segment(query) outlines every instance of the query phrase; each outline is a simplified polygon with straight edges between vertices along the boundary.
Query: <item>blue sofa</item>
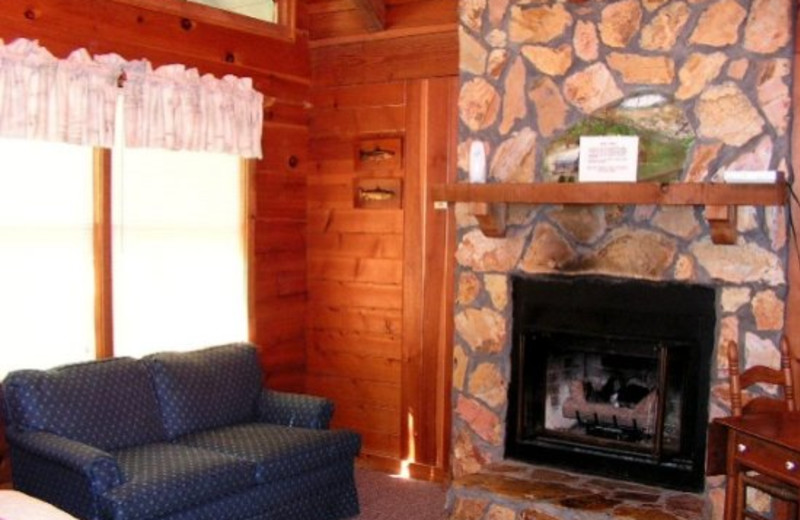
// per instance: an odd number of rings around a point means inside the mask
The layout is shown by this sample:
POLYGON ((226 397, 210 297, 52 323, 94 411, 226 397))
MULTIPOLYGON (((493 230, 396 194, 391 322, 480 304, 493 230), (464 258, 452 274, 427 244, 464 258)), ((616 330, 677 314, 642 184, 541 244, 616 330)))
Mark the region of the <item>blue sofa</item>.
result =
POLYGON ((7 433, 15 488, 51 503, 85 520, 170 520, 343 519, 359 514, 353 468, 362 441, 355 432, 327 429, 334 409, 331 402, 321 398, 264 389, 256 348, 245 343, 220 346, 187 353, 159 353, 141 359, 119 358, 64 366, 45 371, 23 370, 10 373, 3 382, 7 433))

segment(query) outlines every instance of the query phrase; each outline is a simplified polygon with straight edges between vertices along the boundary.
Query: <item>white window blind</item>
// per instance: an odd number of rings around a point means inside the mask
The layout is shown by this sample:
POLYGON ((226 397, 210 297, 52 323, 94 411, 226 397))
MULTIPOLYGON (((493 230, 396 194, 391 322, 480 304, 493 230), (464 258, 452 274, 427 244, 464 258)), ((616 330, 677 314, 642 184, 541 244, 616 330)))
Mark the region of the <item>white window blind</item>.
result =
POLYGON ((44 368, 95 358, 93 242, 93 148, 47 142, 0 139, 0 294, 0 380, 9 371, 22 368, 44 368))
POLYGON ((162 350, 184 350, 247 339, 247 310, 241 161, 233 155, 116 147, 112 156, 112 189, 114 345, 115 355, 139 356, 162 350))

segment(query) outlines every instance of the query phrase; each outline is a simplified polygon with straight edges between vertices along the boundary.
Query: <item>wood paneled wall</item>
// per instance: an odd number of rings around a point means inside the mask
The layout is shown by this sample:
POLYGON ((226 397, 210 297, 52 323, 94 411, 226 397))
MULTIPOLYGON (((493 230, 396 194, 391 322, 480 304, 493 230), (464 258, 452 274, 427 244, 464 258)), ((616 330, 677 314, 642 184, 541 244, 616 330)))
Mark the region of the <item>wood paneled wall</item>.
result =
POLYGON ((264 137, 264 159, 258 162, 255 169, 252 210, 254 249, 253 269, 251 339, 260 346, 268 385, 275 389, 299 392, 305 391, 306 246, 306 173, 310 168, 306 109, 298 106, 295 120, 287 121, 277 117, 266 122, 264 137))
MULTIPOLYGON (((330 397, 336 402, 335 425, 357 429, 363 436, 364 452, 400 459, 401 453, 400 411, 401 407, 404 214, 402 209, 354 209, 355 148, 361 136, 405 136, 407 88, 406 82, 314 89, 312 96, 314 111, 311 127, 311 151, 316 167, 308 178, 308 282, 309 288, 308 391, 330 397)), ((405 168, 369 171, 363 175, 404 178, 405 168)))
MULTIPOLYGON (((308 390, 331 398, 336 402, 335 426, 353 428, 363 436, 362 458, 375 466, 396 470, 404 461, 414 475, 426 478, 444 478, 449 450, 450 343, 452 259, 453 227, 446 213, 435 212, 427 190, 429 183, 442 182, 455 175, 455 162, 458 44, 454 27, 420 27, 418 31, 357 40, 347 38, 337 44, 312 45, 312 113, 310 150, 315 167, 308 177, 308 390), (358 209, 354 207, 354 181, 366 177, 400 178, 403 183, 403 204, 401 209, 358 209), (355 158, 359 139, 398 137, 403 140, 403 161, 400 167, 357 169, 355 158)), ((456 2, 449 2, 455 17, 456 2)))
POLYGON ((438 28, 430 33, 387 39, 372 39, 335 45, 316 46, 312 48, 312 78, 315 86, 332 86, 397 81, 407 79, 445 77, 458 76, 458 46, 456 25, 441 30, 438 28))
MULTIPOLYGON (((310 40, 334 40, 342 38, 367 37, 374 31, 374 21, 359 4, 369 0, 307 0, 310 40)), ((383 7, 383 30, 392 33, 416 30, 455 23, 457 18, 457 2, 453 0, 379 0, 383 7)))

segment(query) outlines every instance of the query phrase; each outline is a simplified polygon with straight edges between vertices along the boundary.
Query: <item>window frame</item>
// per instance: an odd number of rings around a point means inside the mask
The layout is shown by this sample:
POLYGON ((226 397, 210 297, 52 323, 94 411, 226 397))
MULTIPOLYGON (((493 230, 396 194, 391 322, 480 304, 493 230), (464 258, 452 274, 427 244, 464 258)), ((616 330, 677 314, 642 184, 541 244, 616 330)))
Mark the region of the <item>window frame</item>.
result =
POLYGON ((279 39, 294 41, 296 37, 296 0, 278 0, 277 5, 277 23, 268 22, 244 15, 204 5, 183 0, 109 0, 118 3, 125 4, 153 11, 172 14, 191 21, 196 21, 225 27, 239 31, 264 36, 269 36, 279 39))
MULTIPOLYGON (((113 292, 112 221, 112 194, 111 167, 113 149, 94 148, 94 261, 96 293, 95 298, 95 359, 114 358, 113 292)), ((254 189, 255 159, 240 159, 239 173, 242 177, 240 198, 242 202, 242 211, 241 226, 245 272, 246 308, 248 329, 246 333, 251 342, 255 328, 255 297, 254 293, 255 279, 253 268, 255 255, 254 214, 255 193, 254 189)))

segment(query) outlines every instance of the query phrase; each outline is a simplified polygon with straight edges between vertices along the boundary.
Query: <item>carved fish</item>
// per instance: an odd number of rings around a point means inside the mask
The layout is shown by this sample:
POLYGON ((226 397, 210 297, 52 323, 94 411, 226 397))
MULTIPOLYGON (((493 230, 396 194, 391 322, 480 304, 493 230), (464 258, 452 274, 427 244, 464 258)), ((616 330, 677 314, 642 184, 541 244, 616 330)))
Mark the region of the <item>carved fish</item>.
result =
POLYGON ((391 159, 396 153, 390 150, 385 150, 376 145, 372 150, 359 150, 359 156, 360 160, 365 161, 382 161, 391 159))
POLYGON ((359 188, 359 199, 367 201, 384 201, 389 200, 395 197, 396 193, 394 191, 378 187, 370 189, 359 188))

